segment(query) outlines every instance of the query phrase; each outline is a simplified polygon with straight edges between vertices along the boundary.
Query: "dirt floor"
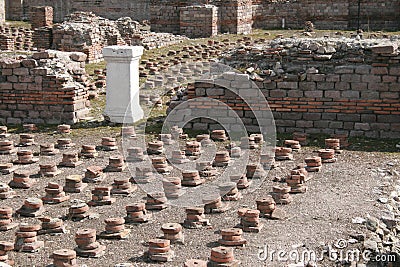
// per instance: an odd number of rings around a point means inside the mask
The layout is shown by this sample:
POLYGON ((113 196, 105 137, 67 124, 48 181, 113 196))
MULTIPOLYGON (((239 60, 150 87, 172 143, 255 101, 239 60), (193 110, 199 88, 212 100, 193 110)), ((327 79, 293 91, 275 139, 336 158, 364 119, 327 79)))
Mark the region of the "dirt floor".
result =
MULTIPOLYGON (((305 194, 296 194, 291 204, 281 207, 288 215, 288 219, 276 221, 261 219, 264 227, 260 233, 243 233, 249 243, 243 248, 234 249, 235 258, 241 261, 241 266, 285 266, 287 262, 280 262, 274 254, 269 254, 273 261, 263 259, 264 254, 259 252, 268 248, 268 253, 274 250, 297 251, 312 250, 318 254, 327 244, 333 244, 342 239, 347 240, 356 232, 367 232, 364 226, 351 223, 354 217, 366 217, 368 213, 378 217, 384 205, 376 201, 380 197, 378 188, 383 178, 376 173, 378 169, 400 170, 400 153, 370 152, 344 150, 338 157, 338 162, 331 164, 324 164, 321 172, 312 174, 313 178, 307 182, 308 190, 305 194)), ((255 200, 270 193, 276 177, 285 177, 298 163, 304 163, 304 158, 315 154, 316 147, 304 147, 294 154, 295 161, 281 161, 279 167, 269 172, 268 176, 260 187, 250 194, 243 190, 244 199, 229 203, 232 209, 222 214, 206 215, 212 226, 194 230, 184 228, 185 245, 171 245, 176 255, 172 262, 159 264, 150 262, 144 256, 147 240, 163 235, 160 229, 163 223, 172 222, 183 223, 185 216, 184 208, 170 207, 160 212, 152 212, 153 220, 149 223, 127 227, 132 230, 128 239, 119 241, 108 241, 101 238, 99 242, 107 246, 105 255, 98 259, 77 258, 80 265, 95 266, 113 266, 118 263, 129 262, 136 266, 182 266, 187 259, 194 258, 208 260, 212 247, 218 246, 219 230, 237 225, 239 221, 237 209, 241 207, 256 208, 255 200)), ((98 233, 104 230, 104 219, 111 217, 125 217, 125 205, 144 201, 145 193, 139 189, 128 197, 117 196, 117 202, 109 206, 92 207, 91 212, 98 213, 99 217, 79 222, 65 220, 64 223, 69 233, 55 236, 41 235, 38 239, 45 241, 45 248, 36 253, 9 253, 10 257, 15 260, 15 266, 45 266, 52 263, 50 256, 54 250, 62 248, 74 249, 76 245, 74 239, 75 231, 84 228, 95 228, 98 233)), ((44 188, 50 180, 63 185, 67 174, 84 174, 85 168, 91 165, 107 166, 108 157, 116 152, 100 151, 97 159, 84 159, 84 164, 75 168, 59 168, 64 172, 54 178, 36 178, 37 183, 28 190, 16 189, 18 197, 13 199, 1 200, 1 206, 9 206, 15 209, 19 208, 26 197, 44 197, 44 188)), ((117 136, 118 128, 76 129, 71 137, 76 146, 66 151, 79 151, 82 144, 100 145, 102 136, 117 136)), ((55 205, 45 205, 46 212, 42 215, 60 218, 68 213, 69 202, 55 205)), ((62 135, 44 132, 35 134, 35 141, 39 144, 46 142, 55 142, 62 135)), ((71 194, 71 200, 76 199, 87 201, 91 199, 90 190, 96 185, 90 184, 82 194, 71 194)), ((110 185, 115 177, 131 176, 128 169, 121 173, 108 173, 106 178, 101 184, 110 185)), ((2 241, 14 241, 16 229, 0 233, 2 241)), ((40 162, 61 162, 61 153, 51 158, 40 157, 40 162)), ((18 222, 40 223, 37 218, 14 218, 18 222)), ((17 167, 30 169, 34 173, 39 170, 38 163, 30 165, 17 167)), ((336 266, 334 262, 325 259, 319 266, 336 266)), ((0 181, 7 183, 11 180, 12 175, 2 175, 0 181)), ((8 162, 17 156, 1 156, 1 162, 8 162)), ((10 139, 18 142, 18 134, 13 134, 10 139)), ((39 145, 31 147, 34 151, 39 151, 39 145)), ((354 244, 355 248, 361 244, 354 244)))

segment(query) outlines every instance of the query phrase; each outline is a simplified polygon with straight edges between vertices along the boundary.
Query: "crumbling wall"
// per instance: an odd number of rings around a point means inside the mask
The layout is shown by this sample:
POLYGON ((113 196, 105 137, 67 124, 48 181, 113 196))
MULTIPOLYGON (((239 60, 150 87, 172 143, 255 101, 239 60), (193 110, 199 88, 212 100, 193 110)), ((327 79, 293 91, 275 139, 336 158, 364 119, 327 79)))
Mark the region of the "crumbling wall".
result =
MULTIPOLYGON (((364 136, 378 138, 400 138, 400 52, 398 48, 400 41, 380 40, 367 40, 359 42, 353 39, 316 39, 316 40, 304 39, 284 39, 272 41, 270 45, 243 48, 234 51, 221 61, 222 62, 238 69, 246 69, 250 74, 246 82, 241 74, 240 81, 227 81, 226 86, 241 88, 244 94, 250 93, 246 89, 251 78, 265 96, 274 115, 277 131, 290 133, 297 131, 310 133, 345 134, 352 136, 364 136)), ((257 123, 252 113, 246 105, 226 89, 211 81, 211 84, 199 83, 189 86, 188 92, 188 99, 206 96, 220 100, 234 109, 249 128, 254 127, 257 123)), ((201 119, 189 123, 187 127, 192 128, 211 129, 215 128, 215 124, 206 119, 201 119)), ((218 113, 210 111, 214 115, 218 117, 218 113)), ((221 112, 220 117, 225 117, 221 112)))
POLYGON ((85 63, 86 56, 82 53, 67 53, 55 51, 48 51, 44 52, 36 52, 31 57, 18 59, 6 58, 0 59, 0 122, 10 124, 33 123, 48 123, 52 124, 67 123, 74 123, 87 114, 88 94, 87 89, 82 82, 86 81, 85 70, 85 63))

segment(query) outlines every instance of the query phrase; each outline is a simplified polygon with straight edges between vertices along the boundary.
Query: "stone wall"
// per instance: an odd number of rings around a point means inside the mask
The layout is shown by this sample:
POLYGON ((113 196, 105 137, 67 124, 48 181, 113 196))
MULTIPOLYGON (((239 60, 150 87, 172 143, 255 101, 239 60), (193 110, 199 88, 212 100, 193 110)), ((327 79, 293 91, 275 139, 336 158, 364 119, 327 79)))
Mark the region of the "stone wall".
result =
MULTIPOLYGON (((297 131, 312 133, 344 133, 353 136, 363 136, 379 138, 400 138, 400 59, 398 47, 399 41, 379 40, 357 41, 349 39, 323 39, 311 40, 303 39, 295 40, 285 39, 273 41, 270 45, 263 47, 259 46, 235 51, 227 56, 222 62, 239 69, 246 69, 251 72, 246 81, 237 82, 233 79, 226 82, 225 87, 241 88, 243 94, 250 93, 249 86, 249 76, 265 96, 274 115, 277 131, 290 133, 297 131)), ((211 83, 196 83, 188 88, 188 98, 209 97, 220 100, 233 108, 250 128, 256 124, 254 116, 245 103, 216 82, 211 80, 211 83)), ((215 124, 206 119, 201 119, 186 125, 190 128, 205 127, 209 129, 216 128, 215 124)), ((221 118, 225 116, 221 113, 221 118)))
POLYGON ((6 58, 0 59, 0 122, 8 124, 35 123, 48 123, 52 124, 67 123, 74 123, 87 114, 88 95, 87 88, 82 84, 86 79, 84 66, 86 57, 83 53, 68 53, 52 51, 34 53, 31 58, 26 58, 16 59, 6 58))

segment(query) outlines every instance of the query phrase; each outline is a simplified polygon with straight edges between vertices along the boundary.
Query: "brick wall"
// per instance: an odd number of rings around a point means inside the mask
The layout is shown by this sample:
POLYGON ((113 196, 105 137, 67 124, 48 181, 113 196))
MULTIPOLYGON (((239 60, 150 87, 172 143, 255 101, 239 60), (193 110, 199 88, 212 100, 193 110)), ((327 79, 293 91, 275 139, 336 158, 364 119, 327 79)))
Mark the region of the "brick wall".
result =
MULTIPOLYGON (((282 40, 272 44, 272 46, 246 53, 238 51, 228 56, 231 60, 223 62, 227 64, 242 62, 237 67, 245 67, 251 64, 261 66, 260 75, 254 82, 266 98, 274 115, 277 131, 290 133, 297 131, 312 133, 344 133, 353 136, 364 136, 378 138, 400 138, 400 59, 398 47, 398 43, 373 46, 377 41, 366 42, 359 46, 350 40, 344 40, 349 45, 345 50, 339 50, 343 42, 336 40, 327 40, 332 44, 336 43, 336 50, 315 47, 307 41, 298 41, 282 40), (276 62, 282 62, 282 69, 277 69, 276 62), (269 75, 262 75, 263 71, 269 75)), ((212 81, 208 83, 201 82, 190 85, 187 90, 188 98, 209 97, 220 100, 234 109, 250 130, 254 130, 257 122, 249 108, 237 95, 231 93, 223 87, 238 88, 241 94, 252 94, 251 88, 246 81, 239 83, 232 79, 225 81, 212 81), (216 85, 224 83, 224 87, 216 85)), ((217 127, 215 123, 206 118, 190 122, 186 127, 198 129, 213 129, 217 127)), ((223 118, 223 112, 207 111, 223 118)), ((204 109, 216 109, 204 105, 204 109)))
POLYGON ((151 30, 155 32, 166 32, 176 34, 180 34, 180 7, 186 6, 186 2, 177 0, 150 0, 150 20, 151 30))
POLYGON ((53 7, 54 13, 54 22, 63 22, 64 17, 76 11, 80 11, 93 12, 98 15, 111 19, 117 19, 121 17, 131 17, 136 20, 140 21, 149 19, 149 0, 134 0, 136 1, 122 0, 117 1, 109 0, 5 0, 9 2, 7 10, 8 19, 16 20, 20 20, 23 18, 29 18, 29 12, 31 7, 36 6, 49 6, 53 7))
POLYGON ((180 34, 184 35, 191 38, 197 38, 208 37, 213 36, 218 34, 218 8, 212 5, 198 5, 194 6, 181 7, 180 11, 180 34))
POLYGON ((5 0, 6 18, 8 20, 21 20, 23 17, 23 0, 5 0))
POLYGON ((32 31, 29 29, 21 27, 12 27, 4 25, 0 27, 0 51, 4 51, 27 50, 31 50, 32 46, 32 31))
MULTIPOLYGON (((282 28, 282 19, 285 19, 286 28, 303 28, 305 21, 312 21, 317 29, 357 29, 358 5, 358 0, 314 0, 292 1, 280 1, 258 0, 253 2, 253 12, 255 27, 260 28, 282 28)), ((361 0, 360 9, 360 17, 362 30, 397 30, 400 26, 398 15, 400 11, 400 1, 388 1, 384 0, 370 1, 361 0)))
POLYGON ((32 29, 35 29, 41 27, 51 27, 53 24, 53 8, 50 6, 33 6, 35 7, 31 7, 29 15, 32 29))
POLYGON ((0 122, 9 124, 32 123, 48 123, 52 124, 65 123, 75 123, 80 118, 86 115, 87 111, 88 95, 87 90, 82 82, 86 80, 84 67, 86 56, 81 53, 68 53, 52 51, 34 53, 31 58, 19 59, 4 58, 0 60, 0 122))
POLYGON ((252 0, 222 0, 220 4, 221 4, 220 9, 220 25, 222 33, 231 33, 235 34, 246 33, 250 33, 252 28, 253 21, 252 6, 252 0))

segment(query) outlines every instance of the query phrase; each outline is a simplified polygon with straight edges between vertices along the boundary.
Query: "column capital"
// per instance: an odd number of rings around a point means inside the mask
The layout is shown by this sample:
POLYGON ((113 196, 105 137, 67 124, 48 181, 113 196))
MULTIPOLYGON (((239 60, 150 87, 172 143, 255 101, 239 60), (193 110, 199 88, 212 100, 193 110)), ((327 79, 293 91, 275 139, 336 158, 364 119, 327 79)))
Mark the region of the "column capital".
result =
POLYGON ((124 62, 133 60, 141 57, 144 49, 143 46, 108 46, 103 48, 103 56, 106 62, 124 62))

